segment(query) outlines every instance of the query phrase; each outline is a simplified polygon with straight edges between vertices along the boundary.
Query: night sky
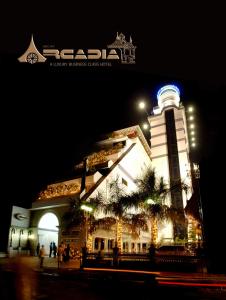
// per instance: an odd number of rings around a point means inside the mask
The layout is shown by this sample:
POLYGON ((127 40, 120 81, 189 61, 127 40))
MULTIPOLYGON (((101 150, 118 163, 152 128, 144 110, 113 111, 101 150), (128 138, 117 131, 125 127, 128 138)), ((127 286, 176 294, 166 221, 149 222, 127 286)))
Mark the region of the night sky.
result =
MULTIPOLYGON (((25 207, 30 207, 38 192, 47 184, 73 175, 73 167, 91 148, 92 143, 103 133, 142 123, 146 115, 136 109, 137 101, 141 97, 147 99, 150 109, 157 104, 156 93, 162 85, 172 83, 178 85, 181 91, 181 100, 184 105, 192 104, 197 108, 196 116, 198 121, 197 128, 199 144, 192 156, 200 162, 201 174, 201 190, 210 251, 212 256, 217 256, 213 245, 221 243, 224 213, 220 208, 224 201, 222 169, 224 149, 222 145, 222 138, 225 134, 224 129, 224 117, 226 78, 225 74, 226 64, 224 39, 225 35, 225 21, 221 7, 196 6, 160 5, 130 7, 117 6, 113 9, 107 8, 106 3, 100 7, 80 6, 58 9, 52 7, 36 8, 34 13, 28 10, 8 8, 1 36, 1 147, 2 201, 5 213, 1 220, 6 225, 8 220, 7 214, 12 204, 25 207), (116 32, 124 32, 128 41, 130 34, 136 47, 136 64, 129 66, 70 68, 57 68, 40 65, 19 64, 16 59, 25 52, 33 32, 36 48, 41 49, 43 45, 54 45, 60 48, 104 48, 115 40, 116 32)), ((222 254, 226 249, 221 247, 222 254)))

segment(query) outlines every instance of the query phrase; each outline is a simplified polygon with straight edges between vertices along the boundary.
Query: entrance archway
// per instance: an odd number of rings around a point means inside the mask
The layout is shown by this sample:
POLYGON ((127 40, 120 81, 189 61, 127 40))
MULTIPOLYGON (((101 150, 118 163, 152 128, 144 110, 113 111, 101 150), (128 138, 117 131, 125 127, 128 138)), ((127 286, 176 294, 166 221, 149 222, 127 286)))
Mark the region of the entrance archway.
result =
POLYGON ((38 243, 39 241, 40 245, 44 245, 46 250, 46 254, 50 255, 49 254, 50 247, 49 247, 51 242, 54 242, 56 245, 57 247, 58 243, 58 234, 59 228, 58 230, 59 222, 57 216, 53 213, 45 213, 41 218, 38 225, 38 243))

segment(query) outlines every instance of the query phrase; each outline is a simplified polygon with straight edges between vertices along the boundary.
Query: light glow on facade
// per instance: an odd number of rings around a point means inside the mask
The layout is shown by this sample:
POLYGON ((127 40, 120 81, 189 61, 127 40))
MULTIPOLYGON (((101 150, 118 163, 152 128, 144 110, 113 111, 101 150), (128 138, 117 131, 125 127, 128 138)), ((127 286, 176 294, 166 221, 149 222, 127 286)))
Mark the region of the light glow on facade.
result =
POLYGON ((178 94, 179 97, 180 95, 180 91, 178 87, 174 85, 168 85, 164 86, 160 89, 159 90, 157 94, 157 98, 159 101, 160 96, 167 91, 172 91, 178 94))
POLYGON ((148 124, 146 123, 143 124, 143 129, 146 130, 149 128, 148 124))
POLYGON ((163 86, 158 92, 157 95, 158 103, 158 107, 154 108, 153 110, 154 114, 160 114, 164 108, 171 106, 179 107, 180 99, 180 92, 178 88, 174 85, 165 85, 167 86, 163 86))

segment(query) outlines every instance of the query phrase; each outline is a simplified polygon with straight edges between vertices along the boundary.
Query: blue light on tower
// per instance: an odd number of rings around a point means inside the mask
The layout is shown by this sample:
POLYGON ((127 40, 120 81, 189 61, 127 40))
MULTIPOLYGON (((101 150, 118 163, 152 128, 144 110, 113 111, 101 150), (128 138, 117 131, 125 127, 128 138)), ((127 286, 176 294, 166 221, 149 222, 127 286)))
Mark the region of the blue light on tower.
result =
POLYGON ((168 85, 164 86, 158 90, 157 97, 158 101, 160 97, 160 96, 166 92, 172 91, 173 92, 178 94, 179 97, 180 95, 180 91, 178 87, 174 85, 168 85))

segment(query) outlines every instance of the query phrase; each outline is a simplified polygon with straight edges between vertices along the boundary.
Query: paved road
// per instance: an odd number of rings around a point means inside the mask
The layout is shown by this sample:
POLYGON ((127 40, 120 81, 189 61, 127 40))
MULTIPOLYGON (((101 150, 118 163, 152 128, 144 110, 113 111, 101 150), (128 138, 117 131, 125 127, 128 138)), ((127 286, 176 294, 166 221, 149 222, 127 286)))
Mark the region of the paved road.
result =
POLYGON ((197 286, 196 283, 217 283, 226 284, 226 276, 218 274, 198 274, 163 272, 157 273, 157 284, 150 279, 154 278, 146 274, 120 272, 111 272, 104 270, 86 270, 82 271, 71 268, 71 264, 68 269, 64 265, 59 270, 50 264, 41 270, 38 265, 38 259, 24 258, 17 258, 17 259, 5 261, 1 264, 0 273, 0 299, 3 300, 60 300, 64 299, 69 300, 91 299, 95 300, 110 299, 142 299, 155 299, 170 298, 175 300, 180 299, 209 300, 226 300, 226 287, 220 286, 197 286), (170 284, 158 284, 161 282, 167 282, 170 284), (187 283, 192 283, 195 285, 187 285, 187 283))

